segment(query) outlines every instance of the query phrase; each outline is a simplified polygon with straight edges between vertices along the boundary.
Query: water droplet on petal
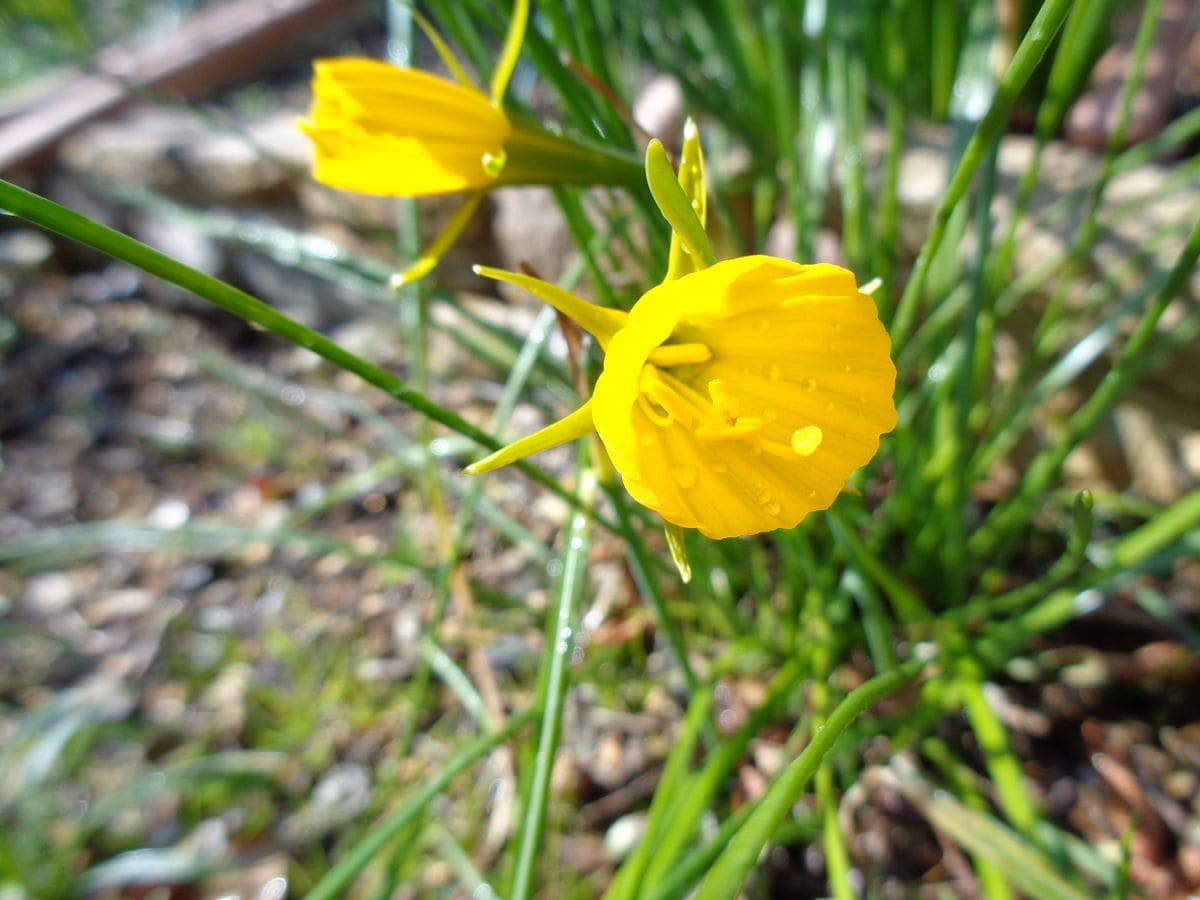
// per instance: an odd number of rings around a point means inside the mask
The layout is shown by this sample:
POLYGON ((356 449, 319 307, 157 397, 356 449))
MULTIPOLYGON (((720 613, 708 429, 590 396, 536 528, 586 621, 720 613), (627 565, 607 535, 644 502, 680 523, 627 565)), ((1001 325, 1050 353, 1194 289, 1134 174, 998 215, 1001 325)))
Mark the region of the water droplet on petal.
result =
POLYGON ((780 367, 776 363, 771 363, 766 370, 767 375, 770 380, 775 381, 779 380, 781 375, 780 367))
POLYGON ((800 385, 805 392, 811 392, 815 390, 817 386, 816 380, 810 377, 802 379, 800 385))
POLYGON ((792 449, 800 456, 805 457, 809 456, 818 449, 823 439, 823 434, 820 428, 814 425, 810 425, 799 429, 793 433, 791 441, 792 449))
POLYGON ((685 489, 691 488, 696 483, 697 477, 697 473, 695 469, 689 466, 682 465, 671 468, 672 475, 679 486, 685 489))
POLYGON ((778 502, 772 499, 769 499, 762 504, 764 512, 768 515, 773 516, 777 516, 780 514, 782 507, 778 502))
POLYGON ((763 317, 759 317, 754 320, 754 325, 755 329, 761 332, 765 332, 769 330, 770 324, 767 318, 763 317))

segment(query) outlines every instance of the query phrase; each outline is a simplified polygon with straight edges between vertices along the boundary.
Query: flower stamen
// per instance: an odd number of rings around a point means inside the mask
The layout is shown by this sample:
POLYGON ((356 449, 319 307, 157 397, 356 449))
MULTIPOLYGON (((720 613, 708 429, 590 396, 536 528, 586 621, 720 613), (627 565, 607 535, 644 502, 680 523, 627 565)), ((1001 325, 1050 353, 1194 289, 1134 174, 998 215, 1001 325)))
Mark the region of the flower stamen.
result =
POLYGON ((707 345, 696 342, 689 342, 677 344, 664 344, 656 348, 649 354, 647 361, 651 364, 658 367, 668 367, 687 364, 697 364, 710 361, 713 356, 711 349, 707 345))
MULTIPOLYGON (((662 373, 652 365, 646 365, 641 372, 639 383, 639 390, 644 399, 660 408, 664 412, 652 414, 647 410, 647 414, 658 424, 664 427, 676 422, 687 428, 692 427, 693 417, 687 401, 665 379, 662 373)), ((642 404, 643 410, 647 409, 647 404, 642 404)))

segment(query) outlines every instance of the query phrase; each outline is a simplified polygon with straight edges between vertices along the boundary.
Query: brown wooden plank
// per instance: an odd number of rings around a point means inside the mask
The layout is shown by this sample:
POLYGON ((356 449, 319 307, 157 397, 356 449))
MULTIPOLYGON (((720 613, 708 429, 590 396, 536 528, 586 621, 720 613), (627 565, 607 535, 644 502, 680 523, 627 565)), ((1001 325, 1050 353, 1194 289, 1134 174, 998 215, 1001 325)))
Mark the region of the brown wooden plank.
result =
POLYGON ((96 56, 93 72, 79 74, 0 123, 0 174, 45 160, 60 140, 84 123, 115 111, 139 90, 181 97, 192 97, 253 74, 264 65, 287 54, 297 42, 340 19, 345 19, 362 12, 362 0, 234 0, 200 12, 172 36, 151 43, 110 47, 96 56))

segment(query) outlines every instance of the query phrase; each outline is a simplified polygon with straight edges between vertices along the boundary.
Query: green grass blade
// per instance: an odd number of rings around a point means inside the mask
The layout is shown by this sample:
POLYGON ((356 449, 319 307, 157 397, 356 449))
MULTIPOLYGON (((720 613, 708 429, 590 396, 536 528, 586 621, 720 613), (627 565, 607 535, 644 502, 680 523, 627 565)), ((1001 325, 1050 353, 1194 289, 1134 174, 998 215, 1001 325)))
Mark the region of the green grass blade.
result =
POLYGON ((997 86, 995 100, 971 137, 935 215, 931 231, 921 250, 908 283, 897 307, 891 330, 894 345, 903 346, 915 324, 921 298, 933 259, 940 248, 953 213, 965 195, 977 170, 1006 127, 1010 111, 1018 96, 1028 82, 1066 17, 1075 0, 1046 0, 1014 55, 1012 62, 997 86))
POLYGON ((930 822, 973 855, 987 860, 1000 869, 1019 890, 1038 900, 1084 900, 1095 895, 1081 889, 1067 880, 1048 865, 1043 856, 1032 846, 988 815, 969 808, 945 792, 935 792, 906 766, 902 774, 887 769, 886 782, 901 793, 928 818, 930 822))
POLYGON ((735 895, 756 863, 759 855, 817 770, 837 739, 851 722, 877 701, 917 676, 926 664, 921 660, 910 660, 894 670, 876 676, 852 691, 832 712, 821 731, 814 736, 804 751, 782 773, 709 871, 695 895, 696 900, 722 900, 735 895))
POLYGON ((309 900, 331 900, 343 896, 355 877, 417 816, 447 787, 452 780, 507 739, 533 718, 533 709, 511 716, 503 727, 475 739, 458 751, 436 775, 430 779, 406 802, 376 826, 335 864, 306 895, 309 900))
MULTIPOLYGON (((579 601, 583 588, 589 545, 589 518, 582 510, 572 516, 568 532, 558 599, 547 629, 545 655, 541 668, 542 675, 539 691, 540 724, 532 775, 522 809, 521 824, 517 839, 516 860, 510 896, 514 900, 527 900, 534 892, 534 873, 543 838, 552 770, 562 728, 562 720, 569 677, 568 669, 575 644, 574 638, 579 601)), ((585 470, 580 491, 586 507, 595 493, 595 481, 585 470)))
POLYGON ((1193 274, 1200 255, 1200 223, 1198 221, 1167 280, 1139 322, 1116 363, 1095 391, 1071 417, 1061 438, 1052 446, 1042 451, 1026 470, 1017 493, 1005 504, 999 507, 972 537, 969 548, 980 558, 990 557, 1000 542, 1016 533, 1028 519, 1040 497, 1057 477, 1066 458, 1079 442, 1096 428, 1101 418, 1134 383, 1141 371, 1143 358, 1156 334, 1159 321, 1169 305, 1180 293, 1193 274))

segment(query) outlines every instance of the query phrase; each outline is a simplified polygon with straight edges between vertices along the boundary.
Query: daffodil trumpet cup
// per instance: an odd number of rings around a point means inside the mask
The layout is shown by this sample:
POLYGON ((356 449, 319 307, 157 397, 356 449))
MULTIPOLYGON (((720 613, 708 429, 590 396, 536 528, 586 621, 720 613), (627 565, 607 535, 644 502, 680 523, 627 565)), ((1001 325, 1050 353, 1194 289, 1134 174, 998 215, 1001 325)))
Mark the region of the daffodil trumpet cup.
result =
POLYGON ((870 297, 859 291, 852 272, 831 264, 804 265, 759 254, 721 261, 660 284, 643 295, 628 313, 600 307, 531 277, 477 266, 479 274, 524 287, 568 317, 594 337, 604 352, 604 366, 589 400, 567 417, 467 467, 468 473, 482 473, 596 430, 628 493, 673 526, 696 529, 715 539, 793 527, 809 513, 830 506, 852 472, 873 458, 881 436, 895 426, 894 382, 889 340, 870 297))

